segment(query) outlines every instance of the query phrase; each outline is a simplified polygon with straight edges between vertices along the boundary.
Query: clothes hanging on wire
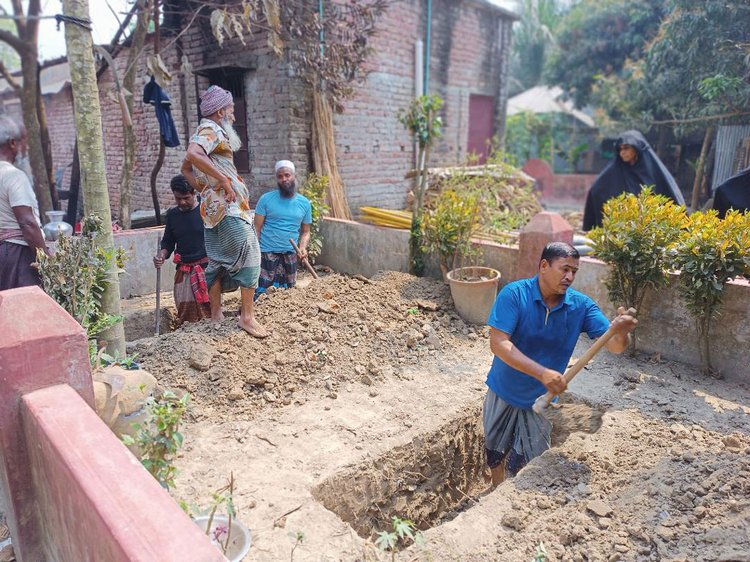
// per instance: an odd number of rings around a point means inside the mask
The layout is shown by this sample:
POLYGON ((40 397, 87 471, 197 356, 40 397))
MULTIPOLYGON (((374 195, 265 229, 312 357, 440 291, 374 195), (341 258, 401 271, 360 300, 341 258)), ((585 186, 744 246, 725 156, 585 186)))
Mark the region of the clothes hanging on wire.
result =
POLYGON ((166 147, 178 147, 180 143, 175 124, 171 114, 171 102, 169 97, 166 93, 157 83, 153 76, 144 88, 143 95, 143 102, 148 103, 154 106, 156 115, 160 129, 160 133, 163 138, 166 147))

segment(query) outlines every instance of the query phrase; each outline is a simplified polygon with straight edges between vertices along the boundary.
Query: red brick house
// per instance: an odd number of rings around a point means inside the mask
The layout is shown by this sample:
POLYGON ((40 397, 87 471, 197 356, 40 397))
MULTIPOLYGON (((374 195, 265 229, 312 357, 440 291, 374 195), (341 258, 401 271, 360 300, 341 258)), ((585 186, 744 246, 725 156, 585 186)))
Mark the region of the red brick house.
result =
MULTIPOLYGON (((492 135, 501 134, 504 126, 511 28, 516 16, 486 0, 401 0, 394 2, 378 23, 378 32, 371 42, 374 51, 367 64, 368 77, 345 107, 345 112, 335 118, 339 165, 352 211, 356 216, 361 205, 403 208, 409 186, 403 175, 413 166, 414 150, 410 137, 396 119, 397 110, 405 107, 416 94, 418 74, 429 75, 428 92, 444 98, 444 138, 433 152, 432 165, 460 164, 470 152, 482 153, 492 135), (428 2, 431 6, 430 42, 429 67, 417 70, 417 41, 427 41, 428 2)), ((168 179, 178 172, 187 140, 198 122, 197 95, 213 82, 234 92, 238 132, 246 139, 246 149, 234 157, 255 199, 274 185, 273 164, 281 157, 295 161, 300 176, 309 169, 310 100, 303 84, 291 75, 288 63, 272 54, 263 32, 247 38, 247 46, 232 38, 220 48, 207 25, 193 25, 186 33, 176 36, 184 21, 166 19, 162 27, 161 55, 174 79, 165 89, 172 100, 172 114, 183 146, 166 150, 166 159, 157 180, 162 208, 172 205, 168 179)), ((141 103, 142 88, 148 80, 145 59, 142 55, 133 119, 138 142, 132 210, 152 211, 149 178, 159 150, 158 127, 153 108, 141 103)), ((110 69, 99 79, 109 185, 113 210, 117 214, 121 165, 122 130, 120 110, 112 93, 113 79, 110 69)), ((56 86, 45 93, 56 170, 71 164, 75 142, 70 88, 56 76, 56 86)), ((127 58, 127 48, 114 61, 121 77, 127 58)), ((0 104, 13 111, 9 96, 0 83, 0 104)), ((165 0, 165 15, 180 4, 179 0, 165 0)), ((63 188, 67 187, 69 173, 64 173, 63 188)))

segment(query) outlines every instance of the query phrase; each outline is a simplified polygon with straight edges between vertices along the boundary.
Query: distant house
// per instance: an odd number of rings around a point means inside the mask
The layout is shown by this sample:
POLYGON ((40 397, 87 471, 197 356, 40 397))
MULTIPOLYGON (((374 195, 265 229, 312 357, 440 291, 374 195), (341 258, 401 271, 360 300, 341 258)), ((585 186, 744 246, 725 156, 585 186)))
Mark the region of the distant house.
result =
MULTIPOLYGON (((404 207, 409 186, 403 175, 414 165, 414 146, 395 116, 418 92, 418 76, 429 74, 428 92, 444 98, 444 137, 432 153, 432 164, 438 166, 462 163, 470 153, 487 153, 489 140, 504 129, 507 100, 507 78, 512 24, 518 17, 488 0, 402 0, 394 2, 379 23, 379 32, 371 41, 373 53, 367 64, 368 78, 356 91, 356 96, 345 104, 345 112, 335 117, 338 162, 352 212, 356 215, 360 206, 371 205, 395 208, 404 207), (416 47, 429 33, 431 49, 425 55, 430 73, 416 67, 416 47), (428 2, 432 19, 428 23, 428 2)), ((237 39, 227 40, 220 48, 210 31, 208 10, 203 11, 186 34, 176 35, 183 22, 171 18, 163 23, 161 55, 174 79, 165 89, 171 99, 172 114, 183 146, 169 149, 157 182, 161 205, 170 205, 169 178, 178 172, 189 137, 198 123, 197 96, 210 84, 218 84, 233 92, 236 102, 237 129, 243 139, 245 150, 234 156, 254 199, 275 185, 272 165, 280 158, 295 160, 300 176, 310 171, 310 95, 300 81, 290 75, 289 64, 272 53, 262 32, 247 38, 247 47, 237 39)), ((64 170, 72 161, 75 138, 70 88, 65 84, 66 61, 46 65, 41 78, 52 138, 55 169, 64 170)), ((141 103, 141 90, 148 80, 145 57, 141 55, 133 121, 138 141, 132 210, 152 210, 149 179, 159 148, 158 127, 153 108, 141 103)), ((109 186, 113 210, 117 214, 122 145, 121 113, 114 97, 111 69, 99 79, 109 186)), ((0 105, 14 112, 13 92, 0 80, 0 105)), ((114 61, 122 77, 128 52, 126 47, 114 61)), ((164 0, 165 15, 183 6, 180 0, 164 0)), ((150 44, 144 54, 152 53, 150 44)))
POLYGON ((545 159, 557 173, 588 173, 600 171, 602 163, 599 153, 599 131, 593 118, 585 112, 577 109, 572 101, 565 99, 563 90, 559 87, 535 86, 509 99, 507 113, 509 119, 526 114, 532 114, 546 121, 551 128, 552 142, 544 141, 538 137, 539 131, 530 131, 532 145, 527 150, 527 159, 545 159))

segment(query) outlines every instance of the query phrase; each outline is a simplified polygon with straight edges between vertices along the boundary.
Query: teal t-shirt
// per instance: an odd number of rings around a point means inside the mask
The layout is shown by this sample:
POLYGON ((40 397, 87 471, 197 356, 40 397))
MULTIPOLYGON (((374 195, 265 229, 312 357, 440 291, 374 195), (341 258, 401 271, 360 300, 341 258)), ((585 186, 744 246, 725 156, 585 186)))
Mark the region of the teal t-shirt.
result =
POLYGON ((301 224, 312 224, 311 203, 305 196, 297 193, 291 198, 282 197, 280 191, 276 189, 262 195, 257 204, 255 213, 265 218, 260 234, 260 252, 285 253, 295 251, 288 239, 293 238, 298 244, 301 224))

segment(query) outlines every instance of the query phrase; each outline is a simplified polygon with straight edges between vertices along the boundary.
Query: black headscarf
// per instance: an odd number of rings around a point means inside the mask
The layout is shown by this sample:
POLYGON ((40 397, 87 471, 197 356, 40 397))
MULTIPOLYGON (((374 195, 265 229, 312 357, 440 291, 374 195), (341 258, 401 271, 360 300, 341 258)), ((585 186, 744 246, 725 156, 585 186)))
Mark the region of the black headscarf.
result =
POLYGON ((713 208, 718 211, 719 217, 723 218, 730 209, 746 212, 750 211, 750 167, 727 180, 717 188, 714 195, 713 208))
POLYGON ((653 186, 653 193, 667 196, 680 206, 685 204, 683 196, 674 179, 640 132, 633 130, 623 133, 616 141, 615 156, 597 178, 587 194, 583 222, 583 230, 589 230, 602 224, 602 209, 605 202, 625 192, 635 194, 639 194, 643 186, 653 186), (624 162, 619 155, 619 148, 623 145, 629 145, 635 148, 638 155, 637 162, 632 166, 624 162))

